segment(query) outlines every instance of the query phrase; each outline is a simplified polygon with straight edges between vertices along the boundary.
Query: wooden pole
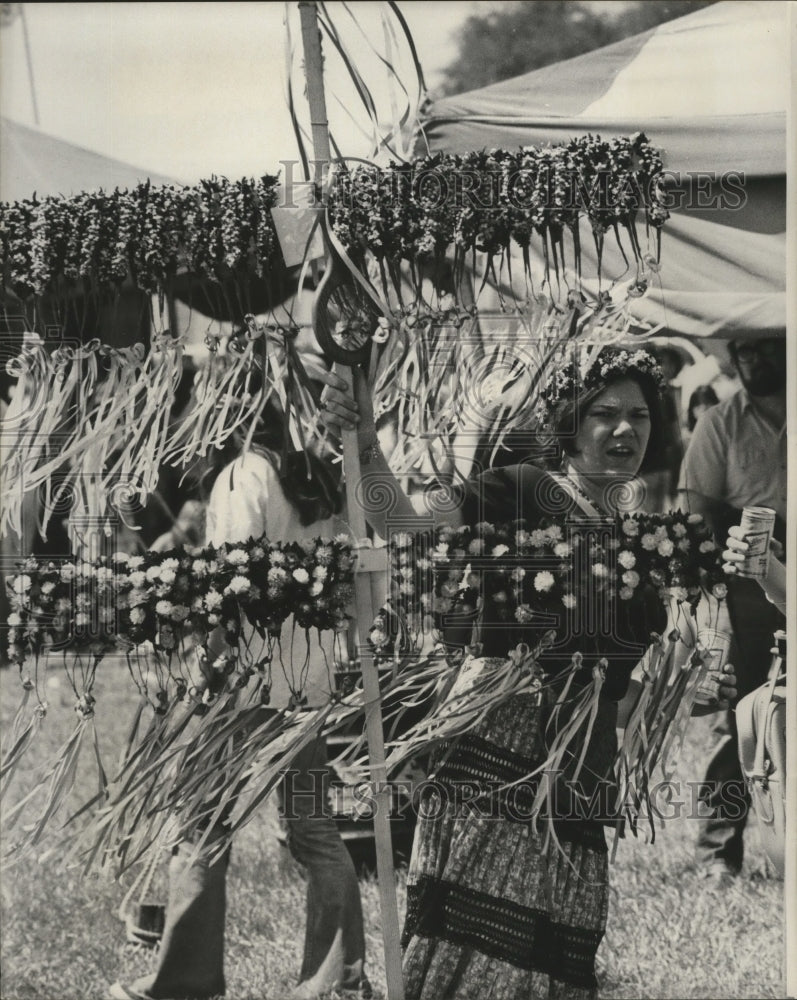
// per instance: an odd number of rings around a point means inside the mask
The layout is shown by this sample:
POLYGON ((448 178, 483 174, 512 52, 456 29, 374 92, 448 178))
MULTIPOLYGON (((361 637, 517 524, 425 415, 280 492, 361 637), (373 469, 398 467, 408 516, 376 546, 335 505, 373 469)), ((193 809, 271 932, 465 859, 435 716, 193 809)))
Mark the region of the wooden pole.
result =
MULTIPOLYGON (((787 650, 787 667, 786 728, 792 735, 786 743, 787 758, 786 773, 790 785, 786 798, 786 838, 784 888, 784 946, 785 996, 797 997, 797 848, 797 795, 794 794, 797 771, 797 689, 797 592, 792 579, 787 596, 787 633, 791 635, 787 650)), ((797 262, 797 198, 792 194, 787 200, 787 302, 787 366, 791 385, 797 378, 797 278, 794 273, 797 262)), ((787 116, 787 170, 789 190, 793 192, 797 186, 797 67, 797 6, 788 3, 787 36, 790 53, 790 100, 787 116)), ((792 562, 797 554, 797 491, 792 487, 789 491, 787 501, 787 553, 792 562)), ((787 411, 788 430, 794 435, 797 428, 797 414, 792 402, 787 411)), ((794 451, 790 459, 794 462, 794 451)))
MULTIPOLYGON (((371 777, 374 789, 374 829, 388 1000, 403 1000, 404 992, 401 962, 400 935, 390 820, 392 797, 387 780, 380 690, 377 670, 370 649, 362 639, 362 632, 370 627, 376 612, 372 583, 373 573, 386 571, 385 553, 368 547, 364 513, 356 495, 356 486, 361 477, 357 431, 342 430, 343 460, 349 521, 358 549, 358 558, 354 576, 356 621, 361 631, 359 650, 366 710, 366 729, 371 777)), ((299 4, 315 163, 314 179, 317 184, 323 183, 330 160, 330 145, 323 79, 323 65, 316 2, 301 0, 299 4)), ((339 373, 347 381, 351 392, 353 383, 351 369, 342 369, 339 373)))
POLYGON ((40 123, 36 89, 33 68, 31 49, 30 45, 25 7, 25 3, 20 3, 16 6, 20 13, 23 31, 23 36, 27 68, 30 87, 32 105, 34 121, 38 128, 40 123))

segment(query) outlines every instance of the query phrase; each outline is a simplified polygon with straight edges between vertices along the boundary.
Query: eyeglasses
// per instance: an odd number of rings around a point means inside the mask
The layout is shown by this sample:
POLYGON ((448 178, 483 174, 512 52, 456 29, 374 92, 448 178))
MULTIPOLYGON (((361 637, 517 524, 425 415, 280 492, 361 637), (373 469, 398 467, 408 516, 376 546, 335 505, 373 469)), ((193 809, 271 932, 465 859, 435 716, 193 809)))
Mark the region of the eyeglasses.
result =
POLYGON ((737 360, 745 362, 751 362, 760 357, 766 358, 768 360, 777 360, 781 355, 783 351, 783 347, 780 341, 776 340, 761 340, 761 341, 739 345, 734 348, 734 353, 737 360))

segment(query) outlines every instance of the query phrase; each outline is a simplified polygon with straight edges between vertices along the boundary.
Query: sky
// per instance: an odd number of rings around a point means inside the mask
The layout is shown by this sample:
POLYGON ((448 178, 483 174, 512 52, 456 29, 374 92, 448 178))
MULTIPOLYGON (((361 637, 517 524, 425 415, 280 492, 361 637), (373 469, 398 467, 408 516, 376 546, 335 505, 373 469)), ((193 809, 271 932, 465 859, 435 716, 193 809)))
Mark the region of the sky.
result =
MULTIPOLYGON (((191 182, 213 173, 234 177, 275 171, 281 159, 296 157, 296 146, 285 101, 286 32, 283 21, 288 6, 295 53, 293 79, 301 85, 301 51, 296 3, 40 3, 24 5, 41 129, 66 140, 182 182, 191 182)), ((454 32, 468 14, 497 4, 427 0, 402 0, 400 7, 410 26, 430 87, 455 53, 454 32)), ((24 124, 35 124, 21 17, 1 30, 0 106, 4 115, 24 124)), ((347 155, 366 155, 370 146, 345 109, 364 121, 332 46, 325 44, 329 117, 341 148, 347 155)), ((381 114, 389 118, 392 113, 386 72, 340 2, 328 5, 371 89, 381 95, 381 114)), ((385 52, 380 3, 360 2, 352 5, 369 38, 385 52)), ((393 47, 393 58, 402 65, 402 79, 412 79, 408 53, 393 47)), ((307 118, 301 88, 295 100, 307 118)))

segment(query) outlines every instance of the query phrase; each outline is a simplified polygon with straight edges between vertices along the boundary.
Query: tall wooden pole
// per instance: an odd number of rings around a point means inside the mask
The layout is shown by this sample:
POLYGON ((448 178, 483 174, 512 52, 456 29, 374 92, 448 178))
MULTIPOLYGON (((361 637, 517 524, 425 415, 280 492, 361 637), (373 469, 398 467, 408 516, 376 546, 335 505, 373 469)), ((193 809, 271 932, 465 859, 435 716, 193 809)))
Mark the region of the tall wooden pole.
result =
MULTIPOLYGON (((787 732, 792 734, 786 742, 787 756, 786 773, 789 786, 786 797, 786 838, 784 892, 785 926, 784 948, 785 996, 797 996, 797 793, 797 739, 794 735, 797 731, 797 592, 792 580, 787 596, 787 631, 790 637, 787 649, 787 732)), ((797 199, 794 195, 797 185, 797 58, 797 6, 788 3, 787 34, 790 59, 790 100, 787 117, 787 172, 790 197, 786 199, 788 244, 787 255, 790 265, 787 269, 787 366, 792 386, 797 378, 797 278, 794 273, 797 260, 797 199)), ((797 490, 793 487, 789 490, 787 502, 787 553, 792 562, 797 554, 797 490)), ((797 421, 797 410, 792 403, 788 408, 787 423, 793 442, 797 421)))
MULTIPOLYGON (((366 708, 366 729, 371 777, 374 789, 374 827, 388 1000, 403 1000, 404 993, 401 963, 400 934, 390 823, 392 796, 387 780, 380 689, 377 669, 367 644, 360 640, 360 659, 366 708)), ((356 430, 342 430, 343 460, 349 522, 359 550, 354 579, 356 618, 362 634, 370 627, 376 612, 371 581, 374 573, 386 570, 384 554, 366 546, 367 531, 364 513, 356 494, 356 487, 361 477, 359 453, 356 430)), ((323 77, 321 42, 315 1, 301 0, 299 4, 305 64, 305 71, 315 160, 314 181, 322 185, 330 162, 330 146, 323 77)), ((348 368, 340 372, 352 388, 352 373, 348 368)))
POLYGON ((31 51, 28 30, 25 7, 24 2, 17 5, 20 13, 23 31, 23 36, 30 89, 34 121, 38 128, 40 123, 38 106, 31 51))

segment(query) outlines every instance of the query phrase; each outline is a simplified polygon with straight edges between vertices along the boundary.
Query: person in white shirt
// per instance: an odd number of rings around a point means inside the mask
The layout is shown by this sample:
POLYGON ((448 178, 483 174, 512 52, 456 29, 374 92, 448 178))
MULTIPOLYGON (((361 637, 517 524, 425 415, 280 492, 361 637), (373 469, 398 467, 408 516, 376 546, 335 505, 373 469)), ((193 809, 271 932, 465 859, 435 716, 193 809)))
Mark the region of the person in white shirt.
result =
MULTIPOLYGON (((281 787, 282 812, 293 857, 307 870, 307 908, 303 966, 291 1000, 307 1000, 336 989, 339 995, 366 997, 372 994, 364 973, 365 943, 359 886, 354 867, 327 805, 329 773, 324 739, 318 739, 299 754, 281 787)), ((212 485, 207 511, 207 543, 217 545, 262 537, 289 543, 309 537, 333 537, 347 529, 341 518, 340 479, 327 460, 310 451, 282 453, 284 420, 276 407, 268 406, 250 451, 226 462, 212 485)), ((109 995, 117 1000, 176 1000, 214 997, 225 992, 224 961, 225 885, 229 854, 211 864, 212 839, 187 870, 179 855, 172 857, 166 921, 156 972, 128 985, 116 982, 109 995)), ((295 664, 290 658, 292 617, 282 626, 281 655, 273 657, 270 705, 280 709, 297 698, 309 708, 325 704, 331 695, 334 652, 332 633, 325 633, 321 646, 311 646, 306 660, 303 649, 295 664)), ((211 656, 225 650, 215 633, 208 644, 211 656)), ((265 642, 247 624, 249 647, 265 642)))

